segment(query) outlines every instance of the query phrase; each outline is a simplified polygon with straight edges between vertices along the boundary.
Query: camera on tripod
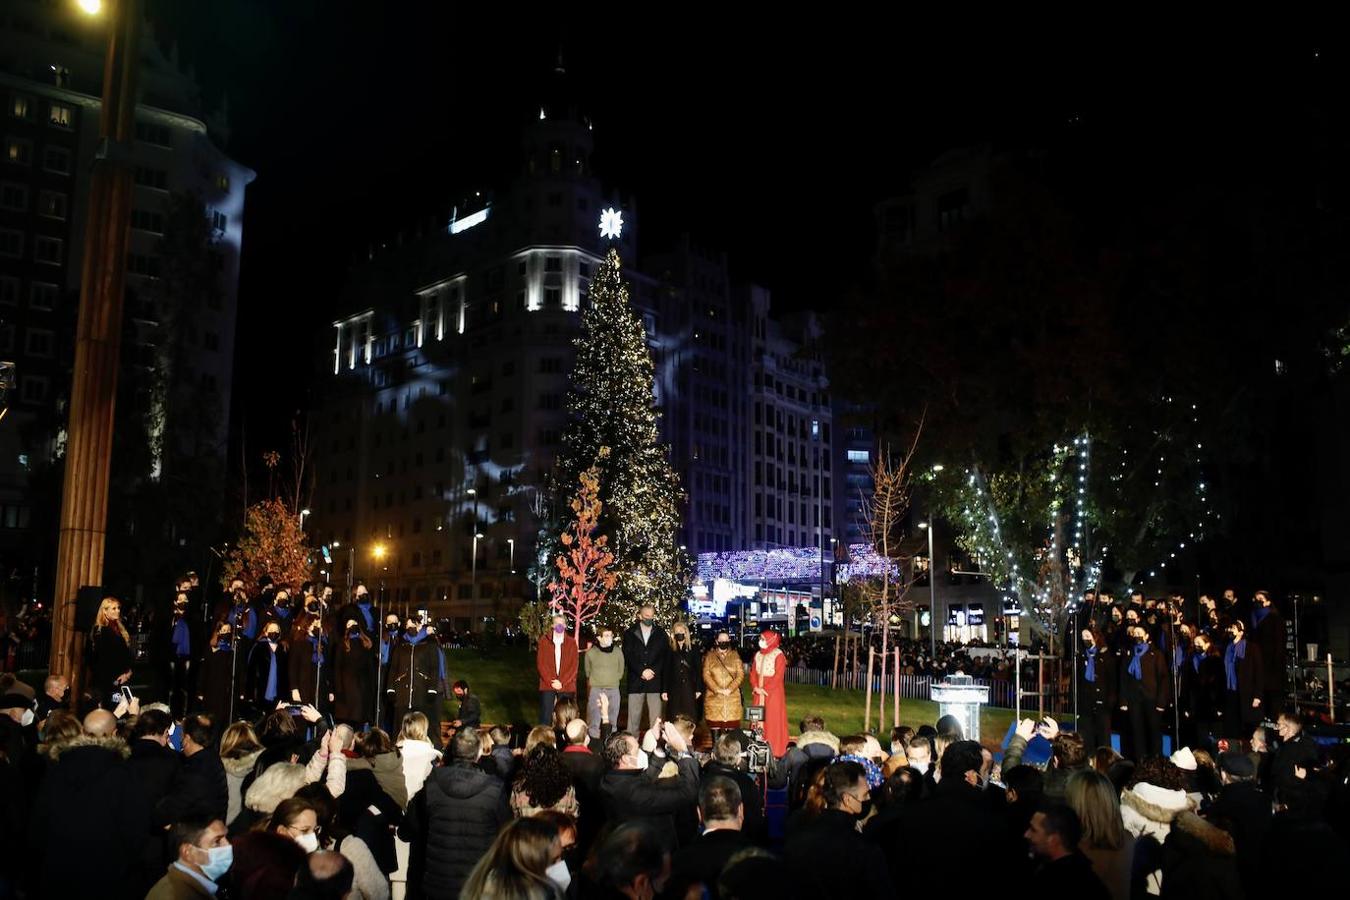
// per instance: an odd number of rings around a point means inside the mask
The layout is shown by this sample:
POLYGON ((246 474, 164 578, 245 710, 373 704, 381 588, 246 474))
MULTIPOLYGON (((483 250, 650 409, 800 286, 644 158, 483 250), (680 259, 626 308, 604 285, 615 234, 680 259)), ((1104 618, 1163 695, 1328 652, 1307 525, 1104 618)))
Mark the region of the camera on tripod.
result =
POLYGON ((750 724, 749 742, 744 752, 749 774, 757 776, 768 772, 773 759, 771 747, 763 738, 763 727, 765 711, 763 706, 752 706, 746 708, 747 720, 750 724))

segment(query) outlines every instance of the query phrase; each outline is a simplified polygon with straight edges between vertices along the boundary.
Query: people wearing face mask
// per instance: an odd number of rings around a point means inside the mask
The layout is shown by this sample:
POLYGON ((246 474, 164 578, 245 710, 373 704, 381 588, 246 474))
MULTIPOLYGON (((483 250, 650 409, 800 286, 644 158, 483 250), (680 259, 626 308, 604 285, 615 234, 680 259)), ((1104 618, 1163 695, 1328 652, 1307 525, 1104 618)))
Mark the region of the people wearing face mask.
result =
POLYGON ((575 696, 579 652, 575 638, 567 633, 566 620, 563 615, 554 615, 549 631, 540 638, 537 649, 536 660, 540 697, 540 724, 548 725, 552 722, 554 707, 559 699, 565 696, 575 696))
POLYGON ((269 621, 266 625, 259 641, 252 647, 245 668, 245 697, 257 713, 263 714, 275 708, 278 701, 288 700, 290 696, 288 681, 289 677, 287 651, 279 622, 269 621))
POLYGON ((772 630, 766 630, 760 635, 759 648, 750 667, 750 680, 752 691, 752 704, 764 707, 764 739, 771 747, 775 757, 781 757, 786 753, 788 740, 785 691, 785 678, 789 660, 779 647, 780 636, 772 630))
POLYGON ((1262 676, 1264 671, 1261 647, 1248 639, 1242 619, 1233 619, 1228 626, 1229 642, 1224 654, 1226 698, 1225 718, 1225 736, 1231 738, 1244 738, 1262 719, 1265 711, 1262 706, 1265 689, 1262 676))
POLYGON ((174 861, 146 896, 146 900, 185 900, 189 898, 214 896, 217 890, 217 883, 233 864, 233 849, 228 839, 226 825, 220 820, 187 819, 171 824, 168 834, 168 845, 176 848, 174 861))
POLYGON ((234 705, 236 713, 242 713, 241 704, 243 689, 243 671, 247 658, 242 649, 235 646, 233 629, 228 618, 224 617, 217 621, 207 645, 207 655, 201 666, 201 671, 197 686, 199 706, 211 715, 215 721, 231 722, 231 690, 235 695, 234 705))
POLYGON ((290 797, 281 801, 274 810, 268 824, 268 829, 282 836, 294 840, 306 854, 312 853, 319 849, 318 821, 317 809, 307 800, 296 797, 290 797))
POLYGON ((408 618, 404 624, 404 632, 400 643, 391 646, 382 715, 391 716, 393 722, 400 722, 409 711, 422 712, 428 718, 428 733, 440 735, 442 698, 449 694, 446 678, 445 661, 433 629, 416 619, 408 618))
POLYGON ((744 677, 744 669, 739 655, 733 647, 729 634, 724 631, 717 634, 713 651, 703 657, 702 674, 706 692, 705 711, 708 727, 716 731, 740 728, 743 715, 741 687, 744 677))
POLYGON ((1160 651, 1152 645, 1146 628, 1140 624, 1135 624, 1127 629, 1132 645, 1121 670, 1119 695, 1120 709, 1128 714, 1130 745, 1130 757, 1136 759, 1162 755, 1162 715, 1173 701, 1173 685, 1168 662, 1160 651))
POLYGON ((70 688, 68 679, 64 675, 56 674, 49 674, 45 680, 42 693, 36 698, 37 704, 35 712, 39 723, 45 721, 54 709, 67 707, 69 703, 70 688))
POLYGON ((374 711, 376 662, 377 654, 372 638, 361 626, 355 616, 344 619, 341 635, 335 639, 332 660, 334 706, 333 715, 336 721, 358 728, 374 720, 374 711))
POLYGON ((586 717, 588 734, 593 741, 601 738, 601 702, 603 697, 610 723, 617 719, 621 700, 620 689, 625 673, 625 661, 623 653, 615 650, 613 629, 603 627, 598 633, 596 641, 586 650, 584 663, 589 692, 586 717))
POLYGON ((1208 633, 1199 633, 1192 641, 1191 652, 1181 671, 1179 702, 1189 722, 1194 746, 1209 746, 1221 735, 1225 697, 1225 673, 1223 657, 1208 633))
POLYGON ((1093 628, 1084 628, 1079 635, 1082 643, 1079 653, 1078 672, 1078 730, 1088 748, 1110 745, 1111 723, 1112 713, 1116 706, 1118 679, 1114 656, 1106 648, 1100 632, 1093 628))
POLYGON ((824 771, 825 808, 812 820, 788 834, 783 855, 798 891, 804 896, 889 897, 896 895, 882 849, 866 840, 858 831, 858 824, 868 817, 872 803, 864 769, 854 761, 831 763, 824 771), (821 862, 830 860, 838 862, 832 866, 821 862))
POLYGON ((699 703, 703 695, 702 667, 701 655, 694 645, 688 626, 682 622, 678 622, 671 628, 671 655, 667 665, 662 697, 665 704, 666 715, 673 720, 677 716, 682 715, 696 721, 700 720, 699 703))
POLYGON ((292 630, 288 653, 289 667, 290 701, 298 703, 307 703, 322 711, 329 711, 333 697, 331 690, 332 663, 329 640, 324 632, 321 619, 303 613, 296 617, 292 630))
MULTIPOLYGON (((629 701, 628 727, 635 730, 643 726, 645 709, 645 723, 649 726, 662 716, 663 706, 661 696, 670 655, 670 643, 665 631, 655 622, 655 608, 649 604, 640 608, 638 621, 624 633, 622 647, 627 675, 627 689, 629 701)), ((611 714, 617 719, 617 707, 612 707, 611 714)))
POLYGON ((36 715, 33 702, 20 694, 11 692, 0 697, 0 750, 4 751, 7 759, 17 767, 29 756, 36 743, 36 715))

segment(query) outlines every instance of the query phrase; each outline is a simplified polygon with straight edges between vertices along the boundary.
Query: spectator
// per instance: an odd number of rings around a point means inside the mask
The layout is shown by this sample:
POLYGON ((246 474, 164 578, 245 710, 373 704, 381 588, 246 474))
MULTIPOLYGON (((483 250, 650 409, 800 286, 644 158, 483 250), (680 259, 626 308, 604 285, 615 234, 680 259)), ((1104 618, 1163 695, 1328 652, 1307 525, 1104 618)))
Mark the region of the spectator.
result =
POLYGON ((337 803, 325 785, 311 783, 297 791, 296 798, 306 801, 315 809, 320 852, 327 850, 339 853, 349 861, 354 873, 352 900, 387 900, 390 894, 390 884, 367 843, 344 828, 336 819, 337 803))
POLYGON ((254 777, 258 777, 270 766, 279 762, 295 762, 304 744, 304 734, 288 708, 274 710, 266 714, 259 727, 258 737, 265 750, 258 757, 255 764, 254 777))
POLYGON ((150 827, 150 811, 143 789, 125 760, 129 753, 125 743, 115 736, 116 719, 106 710, 94 710, 83 720, 84 735, 66 746, 48 770, 38 791, 30 822, 30 850, 37 867, 41 895, 52 898, 89 896, 134 897, 145 889, 140 877, 144 841, 150 827))
POLYGON ((509 782, 514 776, 517 760, 511 749, 511 732, 506 726, 496 725, 489 730, 488 735, 491 742, 490 761, 498 777, 504 782, 509 782))
POLYGON ((649 898, 663 895, 671 874, 671 854, 648 822, 626 822, 619 825, 602 842, 583 868, 584 882, 578 896, 649 898))
POLYGON ((1030 824, 1031 816, 1044 805, 1043 794, 1044 776, 1041 770, 1025 764, 1020 764, 1004 770, 1003 779, 1005 788, 1004 797, 1006 804, 1005 817, 1008 823, 1008 831, 1011 839, 1021 840, 1030 824))
POLYGON ((880 787, 884 779, 880 767, 866 755, 867 749, 867 736, 861 735, 852 735, 839 738, 840 753, 835 761, 851 761, 857 763, 863 767, 870 791, 880 787))
POLYGON ((291 797, 308 782, 305 767, 295 763, 278 763, 268 769, 249 786, 244 798, 244 808, 229 827, 232 835, 240 834, 253 828, 270 817, 281 802, 291 797))
POLYGON ((944 715, 936 722, 936 728, 938 735, 951 737, 958 741, 964 739, 963 730, 959 719, 952 715, 944 715))
POLYGON ((818 896, 885 897, 893 895, 894 890, 882 851, 859 835, 857 825, 867 817, 872 803, 863 766, 853 762, 835 762, 825 770, 824 788, 826 807, 816 818, 788 836, 784 851, 788 866, 800 891, 818 896), (847 861, 846 865, 832 864, 828 861, 847 861))
MULTIPOLYGON (((1296 711, 1286 709, 1280 712, 1276 722, 1276 730, 1280 739, 1271 762, 1271 777, 1276 802, 1286 802, 1290 793, 1306 789, 1307 785, 1306 775, 1316 769, 1321 763, 1321 751, 1316 741, 1304 733, 1302 723, 1296 711), (1305 772, 1302 778, 1297 773, 1298 768, 1305 772)), ((1257 607, 1257 611, 1269 607, 1257 607)))
POLYGON ((562 762, 561 755, 549 744, 541 742, 527 753, 519 774, 513 784, 510 800, 512 810, 516 818, 532 816, 545 809, 551 809, 576 817, 579 810, 576 793, 573 787, 570 771, 562 762))
POLYGON ((44 681, 43 691, 37 698, 36 718, 39 724, 46 720, 52 712, 58 709, 65 708, 69 705, 70 686, 67 678, 60 674, 49 674, 44 681))
POLYGON ((226 879, 229 889, 229 896, 235 900, 274 900, 288 895, 296 880, 296 874, 306 860, 307 854, 292 838, 267 831, 254 831, 233 840, 234 863, 226 879))
MULTIPOLYGON (((398 754, 400 758, 405 784, 405 798, 413 798, 442 754, 427 735, 428 721, 425 715, 417 711, 412 711, 404 715, 397 741, 398 754)), ((456 690, 465 682, 456 682, 456 690)), ((470 727, 476 729, 476 721, 470 727)))
POLYGON ((1242 896, 1242 885, 1235 859, 1235 845, 1231 834, 1188 810, 1177 815, 1163 845, 1161 897, 1183 900, 1221 900, 1242 896))
POLYGON ((210 718, 201 714, 188 716, 183 723, 183 761, 172 789, 158 804, 157 813, 160 822, 171 822, 189 818, 216 819, 224 820, 228 809, 228 788, 226 774, 221 760, 214 747, 214 728, 210 718))
POLYGON ((471 694, 469 684, 463 680, 457 680, 452 687, 452 693, 458 703, 457 711, 451 725, 456 729, 461 727, 477 729, 481 723, 481 705, 477 697, 471 694))
POLYGON ((1121 795, 1122 823, 1127 832, 1136 838, 1136 854, 1135 871, 1143 873, 1147 893, 1160 894, 1162 879, 1162 862, 1161 849, 1178 814, 1191 810, 1191 802, 1185 791, 1186 781, 1184 774, 1168 760, 1152 758, 1143 761, 1135 770, 1132 783, 1121 795))
POLYGON ((226 728, 220 743, 220 757, 226 774, 228 795, 225 821, 228 827, 243 809, 243 797, 245 780, 250 780, 255 765, 263 749, 252 726, 248 722, 234 722, 226 728))
POLYGON ((589 694, 587 709, 588 732, 592 740, 604 740, 601 730, 601 720, 610 721, 610 716, 617 717, 620 710, 620 688, 624 680, 625 668, 624 653, 614 653, 614 631, 609 628, 602 628, 598 633, 596 642, 586 650, 584 666, 589 694), (602 698, 606 706, 602 715, 602 698))
POLYGON ((538 746, 543 744, 556 749, 557 743, 557 736, 551 725, 540 725, 532 728, 527 735, 523 754, 528 755, 538 746))
POLYGON ((735 734, 727 733, 718 738, 714 746, 714 757, 703 767, 703 778, 722 776, 736 784, 740 793, 743 824, 739 830, 756 841, 765 834, 765 823, 762 793, 757 780, 746 771, 742 744, 735 734))
POLYGON ((1090 862, 1094 872, 1106 888, 1112 900, 1130 900, 1135 840, 1124 828, 1117 791, 1106 776, 1091 770, 1080 770, 1067 779, 1066 801, 1077 816, 1081 830, 1078 848, 1090 862))
POLYGON ((1086 769, 1090 762, 1087 748, 1081 736, 1073 732, 1061 732, 1055 719, 1046 718, 1039 726, 1033 719, 1024 719, 1019 723, 1004 755, 1003 764, 1005 770, 1019 765, 1029 741, 1038 733, 1051 743, 1051 755, 1043 784, 1043 793, 1050 802, 1064 802, 1067 781, 1072 773, 1086 769))
POLYGON ((338 799, 337 819, 344 829, 365 841, 384 872, 393 872, 398 868, 393 833, 402 820, 407 800, 402 764, 388 735, 377 727, 356 736, 355 757, 348 760, 345 787, 338 799))
POLYGON ((731 856, 754 845, 743 833, 745 807, 743 801, 744 793, 736 781, 718 774, 708 775, 707 771, 699 791, 698 814, 704 831, 693 843, 676 852, 672 864, 671 888, 673 896, 685 896, 690 887, 701 884, 710 898, 718 900, 717 880, 731 856))
POLYGON ((475 865, 492 843, 501 826, 511 819, 506 788, 500 780, 476 767, 482 751, 477 733, 461 728, 451 740, 451 764, 432 770, 422 789, 410 803, 399 836, 410 843, 409 884, 421 884, 428 897, 456 897, 475 865))
POLYGON ((311 854, 299 868, 294 887, 288 895, 289 900, 345 900, 358 897, 360 893, 354 889, 355 872, 350 860, 339 854, 322 850, 311 854))
MULTIPOLYGON (((168 747, 168 738, 173 722, 167 713, 157 709, 150 709, 138 716, 131 733, 129 765, 142 787, 148 808, 155 810, 177 782, 182 759, 178 753, 168 747)), ((153 817, 146 835, 142 855, 142 887, 147 890, 164 875, 165 857, 164 828, 168 823, 153 817)), ((200 818, 195 821, 210 821, 200 818)))
POLYGON ((1031 851, 1039 863, 1030 886, 1030 893, 1037 896, 1058 897, 1071 897, 1077 900, 1107 900, 1109 895, 1104 885, 1094 872, 1088 859, 1077 850, 1080 833, 1079 821, 1071 808, 1061 804, 1048 806, 1034 814, 1026 835, 1031 851))
POLYGON ((315 852, 319 847, 318 826, 318 813, 313 804, 302 798, 292 797, 281 801, 265 823, 263 829, 291 839, 307 854, 315 852))
POLYGON ((672 724, 658 721, 645 735, 641 743, 631 734, 624 732, 613 733, 605 747, 605 757, 609 768, 600 781, 600 791, 608 820, 612 822, 646 822, 664 847, 674 847, 676 843, 675 815, 697 804, 699 770, 682 737, 672 724), (676 759, 678 778, 659 779, 663 761, 655 756, 657 726, 662 726, 668 749, 676 759))
POLYGON ((826 730, 824 721, 818 716, 808 716, 801 721, 799 733, 794 746, 790 748, 784 758, 784 764, 789 778, 789 804, 792 809, 798 809, 804 801, 807 790, 813 781, 815 772, 827 765, 839 752, 840 743, 837 737, 826 730))
POLYGON ((167 843, 174 853, 174 860, 165 873, 151 888, 145 900, 191 900, 198 897, 213 897, 218 890, 217 883, 233 864, 233 848, 228 840, 225 824, 219 820, 206 821, 197 819, 174 823, 170 828, 167 843))
POLYGON ((562 897, 563 886, 550 875, 562 877, 556 867, 562 862, 561 845, 556 828, 548 822, 526 817, 512 822, 500 833, 469 875, 460 896, 496 900, 517 900, 523 898, 550 900, 562 897))
POLYGON ((915 734, 913 727, 901 725, 893 727, 891 732, 890 745, 890 755, 892 758, 898 755, 904 758, 909 742, 915 734))
POLYGON ((1256 897, 1260 893, 1261 875, 1260 865, 1272 819, 1272 802, 1269 794, 1260 787, 1256 778, 1256 769, 1249 756, 1238 752, 1227 752, 1220 755, 1219 762, 1221 789, 1205 815, 1208 820, 1225 828, 1233 837, 1239 874, 1246 897, 1256 897))

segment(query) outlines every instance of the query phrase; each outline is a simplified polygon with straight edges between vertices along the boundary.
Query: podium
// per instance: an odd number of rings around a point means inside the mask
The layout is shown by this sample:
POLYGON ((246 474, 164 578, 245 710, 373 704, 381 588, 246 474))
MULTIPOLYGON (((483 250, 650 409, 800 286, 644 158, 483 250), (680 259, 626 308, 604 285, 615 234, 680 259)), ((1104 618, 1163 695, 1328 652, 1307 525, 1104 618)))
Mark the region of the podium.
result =
POLYGON ((964 737, 968 740, 980 741, 980 708, 989 702, 989 686, 976 684, 971 676, 953 675, 943 681, 931 684, 931 699, 939 704, 939 717, 952 715, 960 722, 964 737))

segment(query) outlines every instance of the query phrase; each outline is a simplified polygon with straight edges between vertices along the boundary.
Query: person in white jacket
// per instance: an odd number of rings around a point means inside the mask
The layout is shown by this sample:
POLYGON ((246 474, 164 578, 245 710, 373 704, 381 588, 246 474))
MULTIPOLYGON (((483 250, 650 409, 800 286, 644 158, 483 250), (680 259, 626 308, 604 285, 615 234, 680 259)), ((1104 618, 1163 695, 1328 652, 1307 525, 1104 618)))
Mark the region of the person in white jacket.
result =
POLYGON ((435 764, 441 759, 441 753, 430 740, 428 736, 429 721, 422 712, 412 711, 404 715, 397 739, 397 745, 402 759, 404 776, 409 800, 420 790, 435 764))
POLYGON ((1194 803, 1186 794, 1184 773, 1167 759, 1146 759, 1136 770, 1133 783, 1121 793, 1121 821, 1126 831, 1136 838, 1135 868, 1145 870, 1147 892, 1152 895, 1161 894, 1162 872, 1161 847, 1171 830, 1173 822, 1181 813, 1193 811, 1194 803))

